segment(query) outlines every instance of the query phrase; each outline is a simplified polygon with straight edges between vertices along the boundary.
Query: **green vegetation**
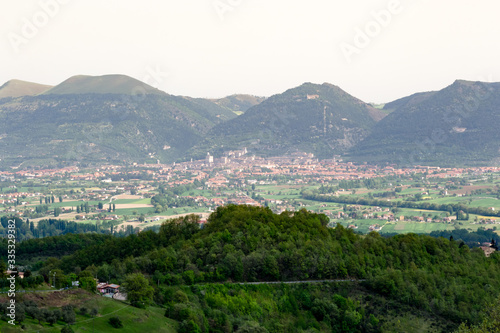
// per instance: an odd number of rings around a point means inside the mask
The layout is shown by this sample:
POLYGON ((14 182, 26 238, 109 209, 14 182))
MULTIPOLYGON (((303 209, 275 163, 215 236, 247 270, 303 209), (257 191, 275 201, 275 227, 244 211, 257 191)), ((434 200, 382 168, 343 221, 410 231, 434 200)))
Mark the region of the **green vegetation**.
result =
POLYGON ((240 95, 234 95, 228 96, 224 98, 218 99, 213 101, 220 106, 228 109, 234 112, 239 115, 243 114, 245 112, 252 107, 259 104, 267 98, 248 95, 244 95, 238 94, 240 95))
POLYGON ((350 146, 360 141, 368 132, 385 114, 349 95, 337 87, 329 84, 318 85, 306 83, 298 87, 287 91, 282 94, 272 96, 235 119, 220 124, 212 129, 203 141, 190 150, 188 155, 197 158, 203 158, 208 150, 216 155, 221 155, 223 151, 239 149, 246 147, 253 152, 262 155, 283 155, 288 152, 303 151, 313 153, 321 158, 331 158, 333 154, 343 151, 350 146))
POLYGON ((456 166, 497 165, 495 159, 499 157, 498 146, 500 135, 496 125, 499 121, 499 114, 497 106, 500 102, 499 84, 489 83, 457 81, 454 84, 438 92, 418 94, 387 104, 385 109, 396 109, 373 128, 372 133, 350 151, 349 160, 379 164, 396 163, 400 165, 425 165, 456 166))
POLYGON ((221 107, 209 100, 178 97, 160 93, 136 96, 132 96, 143 84, 131 78, 113 76, 104 83, 95 78, 88 77, 84 86, 66 83, 52 89, 45 95, 1 99, 0 104, 0 132, 5 134, 0 151, 3 157, 0 164, 0 168, 23 165, 25 167, 32 165, 36 167, 73 164, 78 161, 83 165, 105 161, 117 163, 128 161, 174 161, 195 144, 216 124, 237 117, 232 111, 221 107), (101 83, 107 88, 100 91, 101 83))
MULTIPOLYGON (((471 249, 462 241, 412 234, 384 238, 373 232, 364 236, 339 226, 333 229, 327 229, 328 218, 302 210, 295 213, 273 214, 269 209, 244 206, 226 206, 212 214, 203 229, 199 228, 196 215, 164 223, 158 233, 148 231, 122 238, 111 237, 89 241, 88 245, 63 258, 45 260, 38 272, 47 279, 47 272, 56 270, 61 279, 72 274, 80 278, 95 275, 100 279, 121 284, 133 291, 141 290, 133 303, 138 307, 146 306, 149 301, 165 307, 167 316, 178 321, 180 330, 202 331, 236 331, 248 326, 262 327, 269 332, 299 332, 314 328, 324 332, 335 330, 346 332, 397 330, 397 326, 415 316, 419 326, 442 332, 452 330, 465 321, 478 325, 484 317, 483 307, 496 299, 500 293, 500 254, 494 253, 488 259, 480 249, 471 249), (214 282, 302 281, 355 279, 354 282, 333 282, 320 286, 266 285, 209 285, 214 282)), ((68 235, 58 237, 69 240, 68 235)))
POLYGON ((177 332, 177 323, 164 317, 165 309, 157 307, 149 307, 145 309, 139 309, 112 299, 89 294, 85 292, 78 292, 74 290, 67 291, 45 294, 44 300, 40 301, 37 297, 31 297, 20 304, 18 308, 26 308, 39 309, 40 315, 35 311, 27 311, 24 319, 14 327, 3 320, 0 321, 0 329, 1 333, 32 331, 36 331, 52 333, 61 332, 64 328, 68 332, 82 333, 87 332, 111 332, 115 331, 131 333, 145 331, 156 333, 172 333, 177 332), (110 323, 110 318, 118 318, 123 327, 116 330, 110 323), (52 325, 45 320, 56 312, 59 319, 52 325), (57 305, 58 302, 72 304, 64 307, 57 305), (73 320, 74 324, 68 325, 66 320, 73 320), (38 299, 35 303, 31 298, 38 299), (40 324, 37 319, 40 318, 40 324))

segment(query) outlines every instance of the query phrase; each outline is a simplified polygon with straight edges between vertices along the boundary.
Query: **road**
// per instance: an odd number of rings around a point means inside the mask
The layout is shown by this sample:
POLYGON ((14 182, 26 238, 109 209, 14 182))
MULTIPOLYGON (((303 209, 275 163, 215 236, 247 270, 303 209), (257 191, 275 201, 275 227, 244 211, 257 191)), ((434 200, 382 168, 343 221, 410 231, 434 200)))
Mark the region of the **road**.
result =
MULTIPOLYGON (((211 283, 214 284, 224 284, 247 285, 251 285, 272 284, 299 284, 306 283, 311 284, 335 282, 358 282, 367 281, 364 279, 359 279, 361 280, 353 279, 335 279, 331 280, 308 280, 286 281, 271 281, 249 282, 231 282, 211 283)), ((205 284, 198 284, 201 285, 207 285, 205 284)))

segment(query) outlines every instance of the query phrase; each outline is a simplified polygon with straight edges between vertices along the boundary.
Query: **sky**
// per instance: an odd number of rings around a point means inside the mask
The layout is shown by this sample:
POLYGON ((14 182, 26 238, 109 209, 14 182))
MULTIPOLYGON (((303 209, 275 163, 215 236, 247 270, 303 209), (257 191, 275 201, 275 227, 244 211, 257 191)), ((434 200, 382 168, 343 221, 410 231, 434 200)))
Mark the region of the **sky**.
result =
POLYGON ((352 95, 366 102, 383 103, 421 91, 439 90, 459 79, 493 82, 500 82, 500 0, 353 0, 145 0, 0 0, 0 84, 12 79, 55 85, 74 75, 125 74, 145 82, 170 94, 214 98, 239 93, 267 96, 280 93, 306 82, 335 84, 352 95))

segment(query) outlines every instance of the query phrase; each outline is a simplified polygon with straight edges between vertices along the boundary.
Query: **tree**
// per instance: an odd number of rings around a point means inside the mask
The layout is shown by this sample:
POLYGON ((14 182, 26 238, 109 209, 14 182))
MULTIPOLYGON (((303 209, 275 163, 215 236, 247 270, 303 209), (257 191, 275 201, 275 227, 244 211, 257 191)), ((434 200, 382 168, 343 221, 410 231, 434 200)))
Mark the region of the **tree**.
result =
POLYGON ((488 315, 483 321, 483 322, 476 326, 468 327, 466 323, 462 323, 456 333, 472 333, 495 332, 500 332, 500 301, 497 301, 497 303, 491 306, 488 311, 488 315))
POLYGON ((17 310, 15 314, 15 320, 20 324, 26 319, 25 310, 24 306, 18 306, 16 310, 17 310))
POLYGON ((115 328, 122 328, 123 326, 122 322, 121 321, 118 317, 111 317, 108 322, 109 322, 110 325, 115 328))
POLYGON ((44 313, 41 309, 35 308, 34 307, 32 311, 31 309, 31 314, 34 319, 38 321, 38 324, 41 324, 41 321, 45 318, 44 313))
POLYGON ((67 305, 62 307, 62 317, 63 321, 70 325, 74 323, 76 319, 75 313, 72 306, 71 305, 67 305))
POLYGON ((7 265, 1 258, 0 261, 0 278, 2 278, 6 277, 6 273, 5 273, 7 269, 7 265))
POLYGON ((181 333, 200 333, 202 332, 198 325, 192 320, 187 321, 185 320, 179 325, 179 329, 178 332, 181 333))
POLYGON ((59 312, 55 312, 53 311, 47 310, 45 314, 45 320, 52 326, 57 322, 58 318, 59 312))
POLYGON ((92 318, 93 317, 97 316, 98 312, 97 308, 93 308, 90 310, 90 314, 92 318))
POLYGON ((70 326, 68 325, 67 325, 61 329, 61 333, 74 333, 74 332, 70 326))
POLYGON ((80 310, 80 314, 83 316, 87 315, 88 311, 88 308, 84 306, 83 306, 78 310, 80 310))
POLYGON ((239 328, 236 332, 237 333, 268 333, 268 331, 266 328, 259 326, 261 325, 257 322, 247 322, 239 328))
POLYGON ((140 273, 135 273, 127 275, 123 284, 122 283, 123 288, 127 294, 127 298, 134 307, 143 308, 152 301, 154 292, 153 288, 149 285, 149 281, 140 273))

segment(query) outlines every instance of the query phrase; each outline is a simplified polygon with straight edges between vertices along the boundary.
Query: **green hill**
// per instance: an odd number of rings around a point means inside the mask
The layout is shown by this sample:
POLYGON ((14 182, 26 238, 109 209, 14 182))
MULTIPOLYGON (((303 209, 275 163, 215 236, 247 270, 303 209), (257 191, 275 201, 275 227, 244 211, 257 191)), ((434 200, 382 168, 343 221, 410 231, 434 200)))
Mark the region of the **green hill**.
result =
MULTIPOLYGON (((99 94, 94 92, 102 89, 83 84, 82 92, 75 90, 79 87, 62 83, 49 93, 37 96, 14 98, 5 98, 0 101, 0 136, 2 144, 0 148, 0 167, 4 168, 14 166, 34 166, 38 167, 104 161, 119 163, 125 161, 155 161, 172 162, 182 156, 184 152, 200 141, 210 129, 217 124, 236 117, 234 113, 207 100, 182 97, 169 95, 163 92, 136 96, 128 94, 99 94)), ((106 91, 127 91, 135 81, 131 80, 122 81, 120 76, 120 81, 106 91)))
POLYGON ((83 94, 113 94, 136 95, 140 96, 150 94, 161 95, 165 95, 164 92, 150 86, 145 83, 130 77, 123 75, 115 75, 93 76, 78 75, 70 78, 58 85, 45 92, 44 95, 60 95, 83 94))
POLYGON ((417 93, 397 100, 386 104, 384 105, 383 109, 389 112, 392 112, 401 108, 415 105, 430 97, 436 93, 434 92, 424 92, 422 93, 417 93))
MULTIPOLYGON (((479 323, 483 318, 486 307, 500 295, 500 256, 497 252, 487 258, 480 248, 471 249, 461 241, 411 234, 383 237, 376 232, 360 235, 339 225, 328 229, 329 218, 303 210, 276 215, 268 208, 229 205, 217 209, 209 218, 204 227, 200 229, 197 216, 193 215, 169 221, 160 227, 159 232, 147 231, 121 238, 111 236, 95 238, 87 237, 86 247, 73 247, 74 242, 81 244, 81 239, 67 235, 18 243, 18 254, 30 252, 42 256, 54 246, 73 250, 61 259, 52 258, 44 261, 34 273, 47 277, 51 271, 57 270, 60 283, 73 273, 81 278, 94 278, 132 287, 134 298, 140 298, 145 305, 154 304, 165 308, 165 316, 179 322, 179 331, 224 332, 451 332, 462 322, 479 323), (141 297, 152 290, 154 294, 145 299, 141 297), (242 330, 246 325, 256 326, 252 329, 242 330), (141 281, 133 285, 126 281, 141 281)), ((0 242, 2 256, 7 256, 7 240, 0 242)), ((22 221, 17 229, 27 228, 22 221)))
POLYGON ((230 121, 218 125, 209 132, 205 140, 190 150, 189 155, 200 158, 208 151, 220 156, 223 151, 247 147, 251 153, 262 155, 281 155, 300 150, 313 153, 320 157, 330 157, 334 154, 339 154, 351 147, 365 137, 376 122, 384 117, 384 113, 355 98, 333 85, 325 83, 321 85, 306 83, 301 86, 271 97, 251 108, 241 116, 230 121))
POLYGON ((491 83, 471 82, 459 80, 439 92, 419 94, 388 104, 386 108, 397 107, 394 111, 374 127, 372 133, 350 151, 349 158, 354 161, 374 163, 396 163, 404 165, 413 165, 417 164, 449 166, 466 165, 497 165, 500 157, 500 132, 497 127, 500 122, 500 83, 491 83))
POLYGON ((14 79, 7 82, 0 87, 0 99, 8 97, 34 96, 42 93, 50 89, 52 86, 35 83, 24 81, 14 79))
POLYGON ((228 96, 224 98, 211 100, 221 107, 227 108, 232 111, 236 113, 240 113, 240 114, 245 112, 252 107, 259 104, 263 102, 267 98, 254 96, 252 95, 237 94, 235 95, 228 96))

